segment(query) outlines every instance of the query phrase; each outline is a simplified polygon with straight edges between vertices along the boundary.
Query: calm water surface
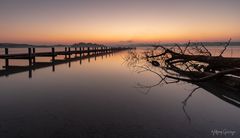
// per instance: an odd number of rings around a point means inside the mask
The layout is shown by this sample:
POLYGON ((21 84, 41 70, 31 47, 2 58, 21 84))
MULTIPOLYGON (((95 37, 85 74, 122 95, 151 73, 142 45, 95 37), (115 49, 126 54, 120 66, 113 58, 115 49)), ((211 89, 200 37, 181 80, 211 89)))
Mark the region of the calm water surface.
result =
MULTIPOLYGON (((130 69, 125 65, 123 57, 127 56, 127 51, 112 54, 94 59, 87 60, 72 62, 70 68, 68 63, 55 66, 55 72, 53 72, 51 67, 36 70, 32 72, 32 78, 29 78, 28 72, 25 72, 12 75, 0 77, 0 138, 7 138, 21 137, 28 138, 41 138, 66 137, 73 138, 77 137, 82 138, 105 138, 109 137, 113 138, 124 137, 138 138, 181 137, 197 137, 201 138, 208 137, 214 137, 211 131, 218 130, 227 130, 236 131, 234 136, 228 135, 225 137, 240 137, 240 108, 222 100, 205 90, 199 89, 189 98, 185 107, 183 102, 189 95, 193 89, 198 86, 183 82, 154 87, 146 94, 144 89, 135 88, 137 83, 151 84, 158 80, 158 77, 150 73, 138 74, 130 69)), ((228 53, 236 56, 239 51, 231 50, 228 53)), ((24 64, 24 62, 18 61, 12 61, 12 63, 24 64)), ((5 63, 1 60, 1 66, 5 63)))

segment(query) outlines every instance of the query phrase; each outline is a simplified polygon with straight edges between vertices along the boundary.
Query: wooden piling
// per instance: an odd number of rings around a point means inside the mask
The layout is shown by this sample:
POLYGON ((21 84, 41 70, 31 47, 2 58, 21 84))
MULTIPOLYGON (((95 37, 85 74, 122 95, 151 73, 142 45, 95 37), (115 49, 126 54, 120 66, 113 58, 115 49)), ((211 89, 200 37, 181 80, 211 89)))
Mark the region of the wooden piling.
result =
POLYGON ((82 51, 81 47, 79 47, 79 54, 81 58, 82 51))
POLYGON ((71 57, 71 48, 69 46, 68 50, 68 54, 69 58, 68 56, 69 60, 71 57))
POLYGON ((75 57, 77 57, 77 47, 75 47, 75 57))
POLYGON ((94 51, 94 53, 97 54, 97 48, 95 46, 94 51))
POLYGON ((29 69, 29 76, 27 77, 32 78, 32 69, 29 69))
POLYGON ((83 48, 79 47, 79 52, 80 56, 79 54, 80 58, 80 64, 82 64, 82 49, 83 48))
POLYGON ((31 77, 31 71, 36 68, 33 68, 33 66, 37 64, 36 57, 50 57, 49 59, 51 60, 52 58, 52 62, 55 62, 52 64, 53 68, 53 71, 55 71, 55 66, 53 66, 58 64, 58 63, 55 58, 59 55, 65 55, 65 61, 66 63, 69 62, 69 68, 71 65, 71 60, 72 62, 71 55, 74 54, 78 54, 79 52, 80 56, 80 65, 82 62, 82 58, 88 58, 88 62, 90 62, 91 58, 90 60, 91 57, 95 57, 95 61, 97 58, 96 56, 100 53, 102 53, 102 58, 103 58, 105 54, 107 58, 107 54, 112 54, 113 51, 118 51, 126 49, 127 48, 117 48, 101 46, 99 47, 92 47, 88 46, 87 48, 81 47, 80 46, 74 47, 75 49, 75 51, 71 51, 71 47, 67 46, 63 46, 64 49, 65 47, 65 51, 55 51, 56 46, 46 47, 51 49, 51 52, 40 52, 38 53, 35 49, 39 47, 29 47, 25 46, 27 47, 22 47, 28 49, 28 52, 15 54, 9 54, 9 47, 2 47, 5 49, 5 53, 4 55, 0 55, 0 58, 5 60, 5 67, 8 68, 9 68, 10 65, 9 64, 10 59, 16 59, 29 60, 29 69, 28 67, 29 73, 29 77, 31 77))
POLYGON ((32 52, 31 48, 28 48, 28 54, 29 62, 29 66, 32 66, 32 52))
POLYGON ((29 72, 29 78, 32 78, 32 67, 31 69, 32 65, 32 49, 30 48, 28 48, 28 53, 29 67, 30 67, 29 72))
POLYGON ((81 51, 83 57, 84 55, 84 47, 81 47, 81 51))
MULTIPOLYGON (((5 68, 9 67, 9 59, 7 57, 5 60, 5 68)), ((9 53, 8 48, 5 48, 5 55, 8 55, 9 53)))
POLYGON ((71 61, 69 59, 69 62, 68 67, 71 68, 71 61))
POLYGON ((52 68, 52 72, 55 72, 55 65, 53 63, 52 68))
POLYGON ((88 47, 87 49, 88 57, 90 54, 90 47, 88 47))
POLYGON ((52 51, 52 62, 56 61, 55 60, 55 48, 53 46, 52 51))
POLYGON ((31 49, 34 51, 32 51, 34 56, 33 59, 33 64, 35 64, 36 60, 35 52, 36 54, 35 48, 31 49))

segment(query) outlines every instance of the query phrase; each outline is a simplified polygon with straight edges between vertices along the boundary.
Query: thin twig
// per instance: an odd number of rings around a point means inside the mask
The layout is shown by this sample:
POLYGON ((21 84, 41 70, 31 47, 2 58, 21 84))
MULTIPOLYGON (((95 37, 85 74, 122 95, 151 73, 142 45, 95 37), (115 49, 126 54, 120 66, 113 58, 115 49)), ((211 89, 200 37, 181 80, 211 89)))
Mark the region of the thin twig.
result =
POLYGON ((231 40, 231 37, 229 40, 224 47, 224 48, 220 54, 219 56, 222 57, 223 54, 227 48, 230 44, 231 40))

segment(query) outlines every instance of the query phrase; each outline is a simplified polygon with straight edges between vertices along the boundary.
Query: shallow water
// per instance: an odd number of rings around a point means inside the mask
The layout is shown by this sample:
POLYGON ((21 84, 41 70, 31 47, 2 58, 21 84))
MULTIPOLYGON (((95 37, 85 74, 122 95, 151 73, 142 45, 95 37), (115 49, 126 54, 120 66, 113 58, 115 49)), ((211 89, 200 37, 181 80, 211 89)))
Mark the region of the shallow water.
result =
MULTIPOLYGON (((234 135, 226 134, 225 137, 240 137, 240 109, 236 106, 224 101, 205 90, 200 88, 189 98, 185 106, 183 102, 189 95, 196 86, 192 84, 182 82, 154 87, 147 93, 145 89, 136 88, 137 83, 150 84, 158 81, 158 77, 150 73, 138 74, 130 69, 124 63, 124 58, 127 54, 127 51, 97 57, 85 60, 72 62, 70 68, 68 63, 55 66, 55 72, 53 72, 51 67, 39 69, 32 72, 32 78, 29 78, 28 72, 25 72, 7 76, 0 77, 0 137, 32 137, 36 138, 55 137, 76 137, 87 138, 92 137, 97 138, 116 137, 147 138, 170 137, 213 137, 213 130, 226 131, 235 131, 234 135)), ((233 50, 232 56, 237 56, 239 51, 233 50)), ((18 61, 14 61, 11 63, 25 64, 24 62, 18 61)), ((1 61, 2 66, 5 61, 1 61)))

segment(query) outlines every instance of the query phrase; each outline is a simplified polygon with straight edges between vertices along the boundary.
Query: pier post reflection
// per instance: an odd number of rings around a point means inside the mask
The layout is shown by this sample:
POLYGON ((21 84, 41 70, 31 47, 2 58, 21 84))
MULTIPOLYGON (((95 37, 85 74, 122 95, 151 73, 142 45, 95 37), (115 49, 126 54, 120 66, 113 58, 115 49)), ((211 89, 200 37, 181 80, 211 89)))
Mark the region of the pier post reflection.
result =
MULTIPOLYGON (((36 58, 34 55, 33 60, 33 64, 35 64, 36 60, 36 58)), ((34 47, 32 50, 34 50, 31 52, 35 55, 36 51, 34 47)))
MULTIPOLYGON (((9 66, 9 58, 4 58, 5 62, 5 65, 1 71, 0 69, 0 77, 5 76, 7 76, 23 72, 28 72, 28 77, 32 79, 33 74, 33 70, 37 70, 42 68, 51 67, 52 67, 52 72, 55 72, 55 69, 56 65, 64 64, 68 63, 68 67, 70 68, 71 66, 71 62, 78 61, 79 61, 81 65, 83 60, 87 60, 90 64, 92 58, 94 58, 96 62, 98 56, 102 57, 103 60, 105 54, 106 58, 111 55, 112 55, 112 52, 117 52, 122 50, 126 50, 127 49, 122 49, 114 51, 110 51, 105 49, 106 50, 102 51, 103 48, 98 49, 98 48, 88 48, 84 50, 84 48, 83 47, 75 50, 76 51, 71 51, 71 48, 63 47, 66 49, 62 52, 54 51, 57 50, 53 47, 51 47, 51 52, 39 53, 37 53, 35 48, 28 48, 28 52, 26 57, 23 57, 24 55, 20 54, 21 57, 17 57, 18 55, 17 56, 13 55, 15 57, 11 57, 12 60, 17 60, 26 58, 28 62, 28 65, 23 65, 19 66, 13 65, 9 66), (36 57, 48 57, 49 61, 45 62, 46 61, 42 62, 36 60, 36 57), (56 60, 56 55, 63 55, 63 56, 62 60, 59 56, 56 60), (76 56, 71 56, 73 54, 76 56), (79 52, 79 57, 78 55, 79 52)), ((9 52, 7 47, 5 50, 5 56, 9 55, 9 52)))
MULTIPOLYGON (((9 59, 7 57, 5 60, 5 68, 8 68, 9 64, 9 59)), ((9 54, 8 49, 9 48, 5 48, 5 55, 8 55, 9 54)))

